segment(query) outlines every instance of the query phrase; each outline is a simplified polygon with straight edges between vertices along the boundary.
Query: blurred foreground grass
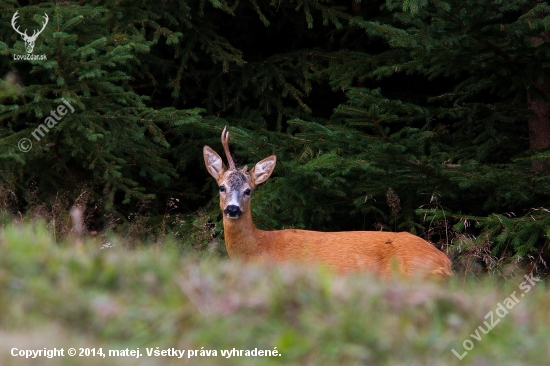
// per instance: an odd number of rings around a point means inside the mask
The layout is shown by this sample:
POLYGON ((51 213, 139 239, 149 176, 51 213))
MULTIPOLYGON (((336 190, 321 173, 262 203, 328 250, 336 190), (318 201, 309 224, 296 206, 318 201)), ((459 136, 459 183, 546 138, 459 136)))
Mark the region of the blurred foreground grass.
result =
POLYGON ((335 276, 320 268, 306 268, 290 265, 244 264, 237 261, 207 259, 181 253, 175 244, 132 250, 119 247, 99 250, 99 244, 89 243, 79 250, 67 244, 55 244, 51 235, 42 224, 28 226, 6 226, 0 232, 0 365, 269 365, 547 365, 550 358, 550 314, 548 285, 542 281, 522 297, 518 285, 525 279, 517 278, 498 284, 490 279, 462 281, 457 278, 445 283, 380 282, 365 274, 346 277, 335 276), (68 347, 101 349, 106 355, 110 349, 140 349, 143 357, 68 357, 68 347), (493 310, 495 323, 499 318, 494 310, 515 291, 519 301, 487 335, 476 328, 492 321, 483 317, 493 310), (148 357, 146 349, 217 350, 217 356, 193 357, 148 357), (65 348, 65 357, 28 359, 10 355, 13 347, 20 349, 65 348), (282 356, 268 357, 223 357, 220 350, 275 350, 282 356), (473 347, 461 361, 450 351, 465 352, 463 342, 469 338, 473 347))

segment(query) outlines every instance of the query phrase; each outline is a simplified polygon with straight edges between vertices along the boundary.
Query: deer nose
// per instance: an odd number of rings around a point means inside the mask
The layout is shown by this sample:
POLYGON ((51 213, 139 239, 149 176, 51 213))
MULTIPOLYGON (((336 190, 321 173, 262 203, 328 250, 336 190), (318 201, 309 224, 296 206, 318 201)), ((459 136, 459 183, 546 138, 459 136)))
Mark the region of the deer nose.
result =
POLYGON ((228 205, 224 211, 225 214, 230 218, 238 218, 242 213, 242 212, 239 207, 240 206, 232 205, 228 205))

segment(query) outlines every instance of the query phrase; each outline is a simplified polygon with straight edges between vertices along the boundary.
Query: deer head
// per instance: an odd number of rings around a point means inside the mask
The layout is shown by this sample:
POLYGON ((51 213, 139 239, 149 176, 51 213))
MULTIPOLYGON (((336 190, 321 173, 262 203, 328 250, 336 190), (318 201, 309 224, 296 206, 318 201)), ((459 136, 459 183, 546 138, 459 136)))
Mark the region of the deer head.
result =
POLYGON ((34 30, 33 34, 30 36, 27 35, 27 29, 23 32, 19 31, 19 26, 16 27, 16 21, 18 17, 18 10, 13 16, 11 23, 14 30, 21 35, 25 43, 26 53, 32 53, 34 48, 35 42, 38 36, 45 28, 47 24, 49 19, 47 14, 45 12, 44 21, 41 31, 34 30))
POLYGON ((249 212, 250 208, 250 197, 252 192, 258 184, 262 183, 268 179, 275 168, 276 162, 276 157, 272 155, 258 162, 250 172, 247 172, 247 167, 240 169, 236 168, 230 153, 228 143, 229 134, 225 127, 220 138, 228 161, 229 169, 223 162, 221 157, 212 149, 208 145, 203 148, 203 154, 207 170, 216 180, 219 186, 220 198, 220 206, 224 214, 224 218, 233 219, 238 219, 245 212, 249 212))

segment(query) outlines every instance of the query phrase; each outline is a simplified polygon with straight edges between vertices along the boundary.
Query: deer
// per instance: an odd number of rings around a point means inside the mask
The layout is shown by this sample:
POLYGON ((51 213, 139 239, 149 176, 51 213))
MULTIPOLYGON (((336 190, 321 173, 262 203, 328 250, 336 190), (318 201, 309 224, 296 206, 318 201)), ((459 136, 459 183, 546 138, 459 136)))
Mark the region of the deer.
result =
POLYGON ((23 32, 19 31, 19 26, 16 25, 17 20, 18 16, 18 11, 16 11, 13 16, 11 22, 12 27, 17 33, 21 35, 23 40, 25 43, 26 52, 29 54, 33 52, 34 47, 36 39, 42 32, 45 28, 48 23, 49 19, 48 15, 45 13, 44 17, 44 21, 42 25, 42 29, 38 30, 34 30, 31 36, 27 35, 27 29, 23 32))
POLYGON ((272 155, 260 161, 249 172, 247 166, 237 169, 229 149, 229 133, 225 127, 220 138, 228 163, 227 167, 220 156, 209 146, 204 146, 203 155, 207 171, 217 182, 219 189, 220 204, 223 220, 223 229, 227 253, 231 259, 236 258, 246 261, 267 259, 276 262, 292 261, 309 264, 321 264, 338 273, 345 274, 361 271, 369 272, 380 278, 387 279, 397 275, 406 278, 419 277, 440 280, 452 275, 451 262, 447 256, 433 245, 425 240, 408 232, 366 231, 325 232, 293 229, 267 231, 258 229, 253 223, 251 208, 251 195, 258 185, 264 182, 271 176, 276 164, 276 156, 272 155))

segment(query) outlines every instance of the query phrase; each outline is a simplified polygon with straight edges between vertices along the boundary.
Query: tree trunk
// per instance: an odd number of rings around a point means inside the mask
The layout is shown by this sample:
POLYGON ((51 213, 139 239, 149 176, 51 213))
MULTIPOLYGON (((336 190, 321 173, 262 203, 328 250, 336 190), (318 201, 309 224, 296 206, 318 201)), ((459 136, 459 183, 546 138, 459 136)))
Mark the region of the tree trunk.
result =
POLYGON ((351 0, 352 10, 353 14, 356 15, 360 13, 361 11, 361 3, 356 0, 351 0))
MULTIPOLYGON (((535 83, 534 87, 544 95, 544 99, 540 98, 531 98, 529 90, 527 94, 527 102, 530 113, 529 119, 528 121, 530 148, 534 150, 544 150, 550 147, 550 87, 549 83, 535 83)), ((550 165, 543 161, 534 161, 532 165, 535 168, 539 170, 550 170, 550 165)))

